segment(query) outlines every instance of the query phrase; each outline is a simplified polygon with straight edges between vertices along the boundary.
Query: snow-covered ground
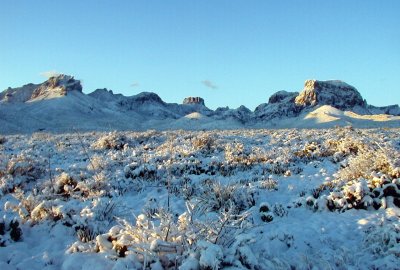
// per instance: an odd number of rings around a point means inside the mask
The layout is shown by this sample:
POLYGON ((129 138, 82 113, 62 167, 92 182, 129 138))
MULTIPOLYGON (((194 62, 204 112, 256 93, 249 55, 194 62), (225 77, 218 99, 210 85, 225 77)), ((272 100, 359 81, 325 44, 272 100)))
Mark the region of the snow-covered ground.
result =
MULTIPOLYGON (((122 132, 105 133, 99 132, 58 134, 40 133, 0 136, 0 269, 232 269, 398 269, 400 262, 400 144, 399 129, 370 129, 332 128, 313 130, 290 129, 280 130, 172 131, 122 132)), ((341 112, 331 110, 326 117, 344 116, 341 112)), ((203 121, 203 117, 192 115, 196 120, 203 121)))

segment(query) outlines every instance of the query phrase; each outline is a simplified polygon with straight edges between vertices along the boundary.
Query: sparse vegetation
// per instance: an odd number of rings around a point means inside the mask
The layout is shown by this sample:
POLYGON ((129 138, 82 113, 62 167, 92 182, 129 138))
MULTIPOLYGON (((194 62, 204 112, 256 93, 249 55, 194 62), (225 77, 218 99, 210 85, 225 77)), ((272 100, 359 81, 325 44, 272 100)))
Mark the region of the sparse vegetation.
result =
MULTIPOLYGON (((38 133, 31 136, 7 136, 6 143, 11 148, 4 148, 0 154, 0 173, 2 214, 8 217, 0 221, 0 247, 11 250, 16 241, 25 241, 25 237, 32 237, 32 229, 64 231, 68 237, 68 252, 100 254, 109 264, 124 265, 129 261, 132 268, 196 269, 233 268, 246 269, 327 267, 341 269, 346 266, 361 268, 349 252, 334 252, 330 229, 339 234, 339 229, 329 224, 344 222, 356 232, 350 243, 341 243, 361 256, 374 258, 366 264, 371 268, 378 268, 380 256, 398 262, 399 239, 395 219, 400 207, 400 157, 397 130, 359 130, 338 128, 329 130, 257 130, 185 132, 181 131, 132 133, 124 132, 52 135, 38 133), (329 236, 321 242, 313 236, 322 233, 314 228, 323 228, 329 236), (323 259, 314 259, 317 247, 327 254, 323 259), (377 215, 385 215, 384 223, 373 219, 377 215), (342 213, 361 209, 370 212, 353 212, 348 216, 342 213), (363 222, 369 226, 364 230, 359 228, 363 222)), ((58 260, 48 259, 53 265, 58 260)))

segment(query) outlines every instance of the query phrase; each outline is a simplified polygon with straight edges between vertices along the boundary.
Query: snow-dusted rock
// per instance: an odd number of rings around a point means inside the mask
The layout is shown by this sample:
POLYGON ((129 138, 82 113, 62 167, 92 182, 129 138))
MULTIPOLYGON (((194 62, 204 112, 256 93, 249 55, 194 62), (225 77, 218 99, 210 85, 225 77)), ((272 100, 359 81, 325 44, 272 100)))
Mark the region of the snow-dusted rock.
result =
POLYGON ((62 74, 57 76, 49 78, 48 80, 39 85, 31 84, 24 85, 23 87, 17 88, 9 88, 0 94, 0 101, 7 102, 26 102, 30 101, 48 99, 58 97, 66 96, 69 92, 74 91, 82 92, 82 88, 81 84, 79 80, 75 80, 73 76, 72 76, 62 74))
POLYGON ((283 101, 287 101, 285 102, 291 101, 300 93, 296 92, 290 92, 283 90, 282 90, 275 93, 270 97, 268 102, 269 104, 280 103, 283 101))
POLYGON ((188 97, 183 100, 183 104, 199 104, 205 106, 205 103, 203 98, 199 97, 188 97))
POLYGON ((335 80, 329 81, 307 80, 305 83, 303 91, 296 97, 295 101, 296 105, 303 106, 329 105, 339 109, 351 109, 357 106, 366 107, 366 102, 359 93, 356 88, 341 81, 335 80))
POLYGON ((121 94, 114 94, 112 90, 108 90, 107 88, 102 88, 104 89, 97 89, 88 95, 96 99, 107 102, 116 101, 123 98, 123 95, 121 94))
POLYGON ((39 85, 30 83, 23 86, 22 87, 14 88, 9 87, 9 88, 0 93, 0 102, 12 103, 17 102, 24 102, 28 101, 31 97, 34 91, 39 85))
POLYGON ((256 121, 268 121, 272 119, 287 117, 295 117, 300 113, 302 108, 294 103, 294 99, 298 93, 296 92, 279 91, 274 94, 269 98, 269 102, 260 105, 255 109, 254 114, 256 121))

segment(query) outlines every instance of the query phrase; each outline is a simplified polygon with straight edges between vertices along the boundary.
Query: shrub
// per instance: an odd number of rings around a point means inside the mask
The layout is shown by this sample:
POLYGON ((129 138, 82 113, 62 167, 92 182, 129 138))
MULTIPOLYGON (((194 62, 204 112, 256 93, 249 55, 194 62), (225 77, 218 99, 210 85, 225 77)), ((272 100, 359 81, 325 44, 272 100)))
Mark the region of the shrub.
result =
POLYGON ((255 205, 254 195, 252 191, 245 187, 237 185, 222 185, 220 182, 210 181, 200 188, 199 195, 195 195, 195 199, 197 202, 197 210, 202 212, 207 211, 228 211, 228 209, 235 209, 235 213, 239 213, 248 209, 255 205))
POLYGON ((107 149, 118 150, 122 150, 127 143, 127 139, 126 138, 123 134, 115 132, 113 132, 99 138, 92 146, 93 148, 98 149, 107 149))
POLYGON ((211 135, 206 133, 196 137, 191 140, 192 142, 193 147, 198 151, 201 151, 207 154, 212 152, 213 148, 214 150, 216 146, 216 142, 215 137, 211 136, 211 135))

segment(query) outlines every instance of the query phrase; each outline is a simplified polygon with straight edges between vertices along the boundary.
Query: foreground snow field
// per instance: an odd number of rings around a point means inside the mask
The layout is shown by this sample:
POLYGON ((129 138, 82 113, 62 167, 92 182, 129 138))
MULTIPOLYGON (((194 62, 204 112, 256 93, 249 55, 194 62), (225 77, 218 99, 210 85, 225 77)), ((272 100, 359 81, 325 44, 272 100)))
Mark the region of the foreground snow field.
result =
POLYGON ((398 129, 371 129, 333 128, 313 130, 261 130, 137 132, 89 133, 13 135, 0 137, 0 269, 254 269, 398 269, 400 262, 400 138, 398 129))

